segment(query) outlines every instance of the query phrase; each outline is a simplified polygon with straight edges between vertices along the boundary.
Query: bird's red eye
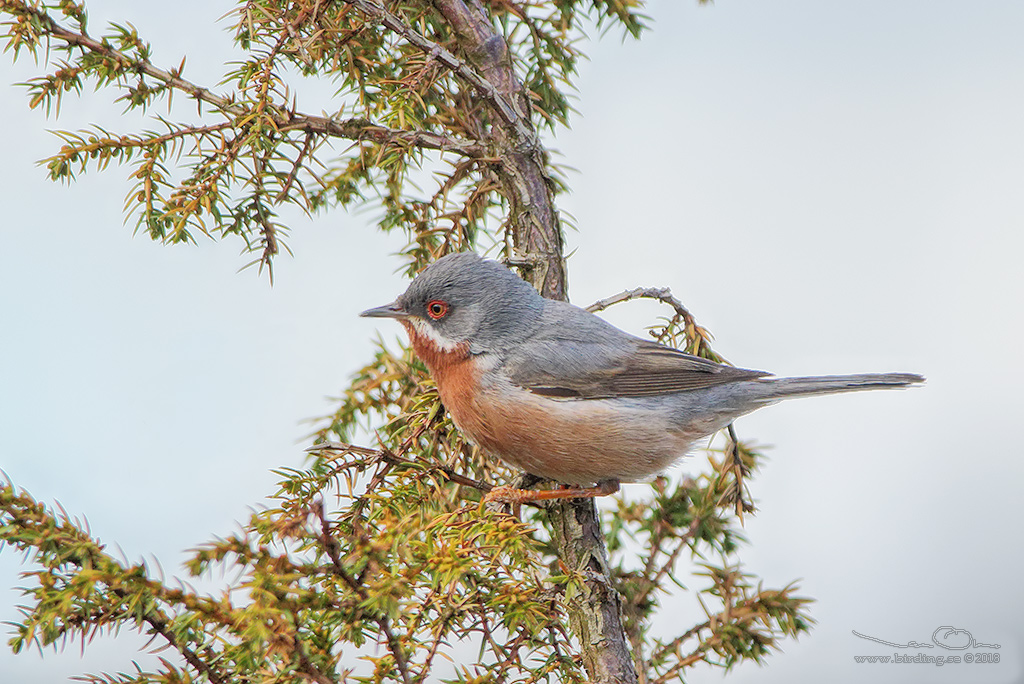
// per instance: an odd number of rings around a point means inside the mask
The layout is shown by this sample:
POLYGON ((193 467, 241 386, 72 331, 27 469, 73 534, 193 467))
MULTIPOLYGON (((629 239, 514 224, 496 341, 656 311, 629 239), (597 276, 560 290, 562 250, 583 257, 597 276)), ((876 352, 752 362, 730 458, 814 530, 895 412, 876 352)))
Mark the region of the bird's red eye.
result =
POLYGON ((449 307, 446 302, 439 300, 431 300, 427 306, 427 312, 430 317, 435 320, 438 320, 442 318, 448 313, 449 307))

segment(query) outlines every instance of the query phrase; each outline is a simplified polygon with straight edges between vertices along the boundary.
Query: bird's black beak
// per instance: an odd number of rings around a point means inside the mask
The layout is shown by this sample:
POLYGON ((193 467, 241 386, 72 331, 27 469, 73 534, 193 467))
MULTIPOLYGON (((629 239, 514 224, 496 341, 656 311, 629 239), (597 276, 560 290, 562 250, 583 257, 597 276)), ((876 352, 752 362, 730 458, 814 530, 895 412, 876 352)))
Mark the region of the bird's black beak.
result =
POLYGON ((386 305, 369 309, 360 313, 360 317, 385 318, 402 319, 411 316, 397 301, 386 305))

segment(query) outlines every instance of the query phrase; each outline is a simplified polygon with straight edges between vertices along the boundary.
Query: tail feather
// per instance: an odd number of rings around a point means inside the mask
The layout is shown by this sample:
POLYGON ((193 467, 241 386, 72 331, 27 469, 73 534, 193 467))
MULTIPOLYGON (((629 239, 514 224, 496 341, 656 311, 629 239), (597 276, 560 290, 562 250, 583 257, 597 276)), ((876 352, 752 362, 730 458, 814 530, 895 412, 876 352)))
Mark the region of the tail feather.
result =
POLYGON ((899 389, 923 383, 926 379, 918 374, 904 373, 882 373, 878 374, 865 374, 830 376, 793 377, 789 378, 764 378, 756 381, 765 385, 767 390, 766 399, 772 401, 778 399, 801 396, 808 396, 880 389, 899 389))

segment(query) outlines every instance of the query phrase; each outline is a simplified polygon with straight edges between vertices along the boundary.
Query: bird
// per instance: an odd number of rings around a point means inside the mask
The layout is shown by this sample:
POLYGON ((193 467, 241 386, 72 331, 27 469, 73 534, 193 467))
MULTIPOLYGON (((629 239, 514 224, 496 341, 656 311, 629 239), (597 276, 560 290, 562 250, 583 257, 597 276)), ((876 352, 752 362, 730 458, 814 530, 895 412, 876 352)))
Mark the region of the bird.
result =
POLYGON ((622 483, 648 481, 682 459, 697 441, 714 434, 741 416, 788 398, 868 390, 902 388, 923 383, 924 377, 909 372, 778 378, 769 373, 722 364, 629 334, 596 315, 569 303, 543 297, 527 282, 500 263, 469 251, 445 255, 424 268, 392 303, 362 311, 362 317, 396 319, 406 329, 414 352, 433 377, 442 403, 461 432, 483 450, 538 480, 554 480, 561 488, 537 490, 506 486, 492 489, 484 500, 516 504, 550 499, 587 498, 615 493, 622 483))

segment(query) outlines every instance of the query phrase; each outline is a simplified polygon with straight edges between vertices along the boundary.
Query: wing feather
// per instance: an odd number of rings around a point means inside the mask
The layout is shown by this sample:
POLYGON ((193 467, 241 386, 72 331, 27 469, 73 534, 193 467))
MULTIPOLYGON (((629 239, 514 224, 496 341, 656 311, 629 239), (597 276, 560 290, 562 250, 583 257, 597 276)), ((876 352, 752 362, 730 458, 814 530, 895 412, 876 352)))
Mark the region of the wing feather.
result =
POLYGON ((536 394, 549 397, 591 399, 622 397, 647 397, 696 390, 739 380, 760 378, 771 374, 762 371, 748 370, 720 364, 649 341, 631 338, 632 344, 617 346, 616 353, 609 353, 607 345, 573 344, 571 359, 557 359, 561 355, 553 352, 540 358, 548 359, 547 363, 519 364, 511 374, 513 382, 536 394))

